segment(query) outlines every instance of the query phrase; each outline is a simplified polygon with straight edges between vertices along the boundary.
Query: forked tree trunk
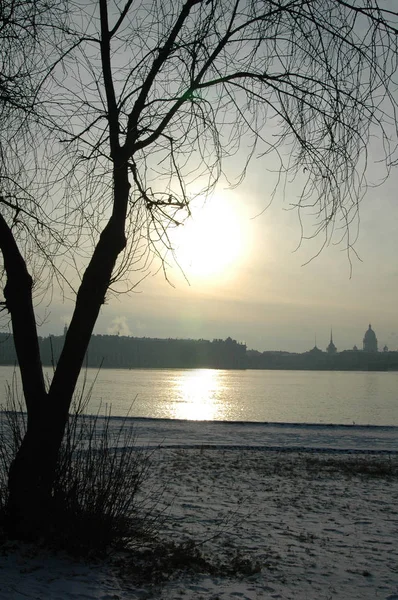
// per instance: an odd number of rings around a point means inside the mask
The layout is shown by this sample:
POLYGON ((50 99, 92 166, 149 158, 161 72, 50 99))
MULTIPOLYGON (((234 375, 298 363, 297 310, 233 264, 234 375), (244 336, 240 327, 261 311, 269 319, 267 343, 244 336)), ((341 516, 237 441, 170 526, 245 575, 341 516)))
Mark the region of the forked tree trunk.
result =
POLYGON ((27 431, 21 446, 10 468, 9 479, 8 523, 10 534, 18 538, 33 539, 44 533, 51 517, 52 491, 58 456, 68 417, 69 408, 93 329, 110 283, 116 260, 126 243, 124 231, 130 185, 128 179, 127 164, 120 165, 114 169, 114 207, 112 215, 101 235, 84 275, 77 295, 74 313, 68 330, 63 349, 49 391, 45 391, 32 299, 32 280, 11 231, 4 219, 0 214, 0 248, 3 254, 7 280, 4 292, 7 307, 11 315, 15 343, 21 374, 28 415, 27 431))

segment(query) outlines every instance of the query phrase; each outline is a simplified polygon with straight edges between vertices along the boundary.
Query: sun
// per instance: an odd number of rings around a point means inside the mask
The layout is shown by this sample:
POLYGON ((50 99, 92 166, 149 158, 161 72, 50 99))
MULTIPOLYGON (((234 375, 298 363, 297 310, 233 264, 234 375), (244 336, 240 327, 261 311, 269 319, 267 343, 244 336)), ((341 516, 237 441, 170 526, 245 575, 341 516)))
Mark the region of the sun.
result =
POLYGON ((193 214, 176 233, 174 245, 176 260, 189 280, 213 280, 231 277, 238 262, 243 259, 247 248, 247 239, 245 221, 236 198, 222 194, 218 194, 212 198, 197 204, 191 208, 193 214))

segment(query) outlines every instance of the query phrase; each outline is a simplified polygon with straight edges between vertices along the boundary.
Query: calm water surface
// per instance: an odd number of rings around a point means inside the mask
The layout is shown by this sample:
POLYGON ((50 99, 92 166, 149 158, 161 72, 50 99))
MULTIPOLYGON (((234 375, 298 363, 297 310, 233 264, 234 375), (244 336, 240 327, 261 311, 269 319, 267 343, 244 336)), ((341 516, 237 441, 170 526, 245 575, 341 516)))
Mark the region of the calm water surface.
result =
MULTIPOLYGON (((125 416, 129 410, 131 416, 174 419, 290 423, 398 425, 398 372, 277 371, 257 370, 236 371, 205 369, 139 369, 135 370, 105 369, 99 372, 89 368, 86 373, 86 390, 95 380, 88 411, 104 413, 110 405, 113 416, 125 416)), ((12 380, 13 367, 0 367, 0 403, 4 403, 6 382, 12 380)), ((51 368, 46 372, 51 378, 51 368)))

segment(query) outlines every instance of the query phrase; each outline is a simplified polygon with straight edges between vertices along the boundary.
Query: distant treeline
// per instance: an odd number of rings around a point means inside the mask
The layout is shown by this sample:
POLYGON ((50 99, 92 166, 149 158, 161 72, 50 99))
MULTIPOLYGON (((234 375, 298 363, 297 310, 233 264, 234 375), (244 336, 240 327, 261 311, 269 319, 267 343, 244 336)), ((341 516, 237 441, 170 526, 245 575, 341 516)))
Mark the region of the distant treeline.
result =
MULTIPOLYGON (((368 352, 348 350, 330 355, 317 349, 302 353, 293 353, 274 351, 261 352, 254 350, 247 350, 246 345, 231 338, 210 340, 141 338, 111 335, 94 335, 91 339, 85 363, 90 367, 121 368, 208 368, 231 369, 287 369, 308 370, 398 370, 398 352, 368 352)), ((39 338, 41 356, 43 364, 49 366, 57 363, 64 341, 64 335, 39 338)), ((15 365, 17 361, 12 335, 0 332, 0 365, 15 365)))
MULTIPOLYGON (((86 364, 90 367, 121 368, 203 368, 242 369, 246 368, 246 346, 229 337, 225 340, 217 339, 213 340, 171 339, 141 338, 111 335, 94 335, 91 339, 86 358, 86 364)), ((64 341, 64 336, 51 336, 39 339, 40 349, 43 365, 49 365, 56 364, 60 355, 64 341)), ((0 364, 7 365, 14 365, 17 361, 12 335, 0 333, 0 364)))

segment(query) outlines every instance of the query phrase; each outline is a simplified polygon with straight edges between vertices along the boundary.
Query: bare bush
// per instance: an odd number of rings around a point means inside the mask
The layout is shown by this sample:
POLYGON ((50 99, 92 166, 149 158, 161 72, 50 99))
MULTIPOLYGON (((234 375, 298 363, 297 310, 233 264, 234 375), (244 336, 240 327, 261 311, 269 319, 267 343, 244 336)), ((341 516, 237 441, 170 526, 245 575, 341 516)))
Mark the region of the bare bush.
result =
MULTIPOLYGON (((130 418, 113 418, 109 408, 104 416, 87 414, 87 406, 93 388, 85 392, 84 388, 75 397, 69 417, 65 436, 60 451, 52 493, 51 512, 48 516, 47 528, 43 533, 43 541, 58 548, 62 548, 74 554, 83 555, 95 553, 103 553, 111 548, 133 547, 138 540, 149 539, 154 535, 161 515, 156 510, 157 500, 162 491, 151 489, 145 494, 139 493, 151 464, 151 453, 147 448, 138 446, 134 424, 130 418)), ((8 385, 6 403, 0 416, 0 502, 1 528, 3 533, 7 531, 7 511, 8 489, 7 483, 9 468, 26 430, 26 415, 15 376, 12 383, 8 385)))

